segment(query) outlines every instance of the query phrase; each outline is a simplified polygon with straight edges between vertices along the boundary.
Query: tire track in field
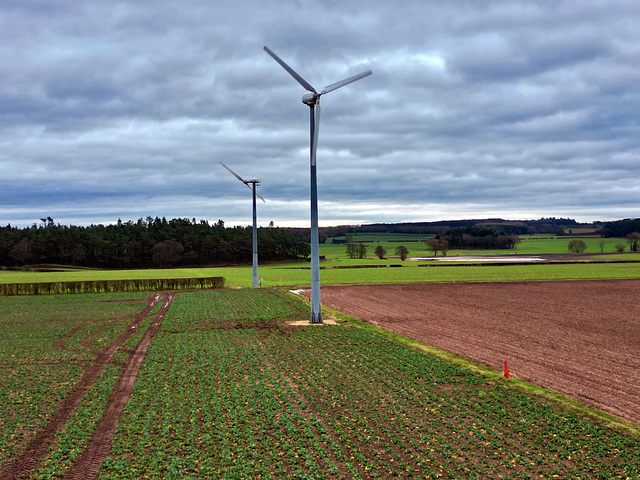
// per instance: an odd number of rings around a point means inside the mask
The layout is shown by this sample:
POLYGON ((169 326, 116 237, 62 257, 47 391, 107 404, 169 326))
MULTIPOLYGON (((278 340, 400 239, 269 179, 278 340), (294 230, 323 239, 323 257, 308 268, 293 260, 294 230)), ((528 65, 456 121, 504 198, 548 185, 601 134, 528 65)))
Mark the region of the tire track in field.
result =
POLYGON ((0 472, 0 477, 4 480, 15 480, 25 478, 47 454, 56 434, 70 418, 73 412, 87 391, 95 382, 105 367, 126 341, 135 331, 155 305, 160 299, 160 295, 156 293, 143 309, 136 316, 133 322, 129 324, 126 330, 108 347, 99 354, 94 363, 88 367, 82 377, 73 389, 61 402, 47 423, 28 444, 22 454, 15 458, 4 472, 0 472))
POLYGON ((154 322, 147 330, 141 341, 137 346, 117 384, 115 391, 107 406, 103 417, 98 424, 92 437, 75 465, 69 473, 62 478, 66 480, 80 480, 95 479, 104 460, 108 455, 112 440, 123 411, 131 396, 140 367, 144 360, 147 350, 160 328, 163 319, 171 303, 175 297, 174 293, 162 294, 163 305, 156 315, 154 322))

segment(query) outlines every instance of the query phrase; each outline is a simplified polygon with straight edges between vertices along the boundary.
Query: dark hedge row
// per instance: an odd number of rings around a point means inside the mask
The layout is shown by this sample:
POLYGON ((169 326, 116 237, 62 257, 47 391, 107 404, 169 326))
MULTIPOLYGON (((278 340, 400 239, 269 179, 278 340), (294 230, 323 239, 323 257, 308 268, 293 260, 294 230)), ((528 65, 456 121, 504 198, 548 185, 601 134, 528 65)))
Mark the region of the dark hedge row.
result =
POLYGON ((198 278, 156 279, 112 280, 58 282, 0 284, 0 296, 23 295, 40 295, 86 293, 105 293, 139 291, 160 291, 222 288, 225 281, 224 277, 204 277, 198 278))

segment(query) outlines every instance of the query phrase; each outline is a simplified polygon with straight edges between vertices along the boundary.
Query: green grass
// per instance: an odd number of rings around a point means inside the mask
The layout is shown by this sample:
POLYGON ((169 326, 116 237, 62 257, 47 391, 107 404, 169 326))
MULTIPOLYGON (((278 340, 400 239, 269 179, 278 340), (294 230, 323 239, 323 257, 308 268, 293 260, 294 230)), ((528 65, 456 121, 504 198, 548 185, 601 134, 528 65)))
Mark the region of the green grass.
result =
MULTIPOLYGON (((391 258, 379 259, 373 253, 378 243, 370 243, 368 247, 368 259, 351 259, 346 257, 346 245, 321 244, 319 253, 327 258, 321 262, 322 271, 320 276, 322 284, 359 283, 390 283, 446 281, 499 281, 577 279, 640 278, 640 264, 602 264, 544 265, 510 265, 506 266, 484 265, 419 267, 419 263, 391 258), (381 265, 385 268, 343 268, 358 266, 376 267, 381 265), (402 265, 402 268, 390 268, 389 265, 402 265)), ((126 270, 76 270, 61 272, 42 272, 0 271, 0 283, 53 282, 60 281, 210 277, 221 276, 225 278, 226 286, 251 286, 251 266, 235 267, 126 270)), ((448 256, 497 254, 502 255, 532 255, 550 253, 566 253, 569 237, 538 236, 524 237, 517 251, 484 251, 460 250, 450 251, 448 256)), ((286 264, 259 265, 259 275, 263 280, 263 286, 287 286, 308 285, 310 281, 309 261, 286 264)), ((640 260, 640 253, 625 253, 592 258, 592 260, 612 261, 619 260, 640 260)), ((432 256, 423 243, 406 244, 411 256, 432 256)), ((585 237, 588 252, 599 253, 598 238, 585 237)), ((387 250, 387 256, 392 258, 394 249, 401 243, 380 242, 387 250)), ((605 251, 610 252, 621 239, 607 239, 605 251)), ((566 259, 575 258, 570 255, 566 259)))
MULTIPOLYGON (((382 261, 372 259, 355 263, 333 263, 333 266, 346 265, 359 265, 402 264, 402 268, 360 268, 338 269, 325 268, 319 273, 322 284, 371 283, 447 282, 454 281, 522 281, 543 280, 640 278, 640 263, 599 263, 504 265, 453 265, 419 266, 418 262, 382 261)), ((42 273, 4 272, 0 273, 0 282, 27 282, 50 281, 51 275, 56 275, 55 281, 74 280, 80 275, 94 279, 141 278, 180 278, 204 276, 225 276, 225 286, 250 287, 252 282, 251 266, 239 267, 213 268, 194 268, 163 270, 105 271, 54 273, 42 273)), ((263 286, 289 286, 308 285, 310 281, 309 263, 260 266, 259 275, 263 280, 263 286)), ((331 266, 331 264, 322 262, 322 266, 331 266)), ((634 253, 636 259, 640 256, 634 253)))
MULTIPOLYGON (((586 245, 586 253, 601 253, 600 242, 601 238, 592 236, 578 237, 554 237, 542 235, 521 237, 522 241, 518 246, 518 253, 533 254, 558 253, 568 253, 568 245, 570 241, 575 239, 584 241, 586 245)), ((625 239, 615 238, 604 238, 605 243, 603 248, 603 252, 616 252, 615 245, 619 243, 623 243, 628 251, 628 244, 625 239)))
MULTIPOLYGON (((585 253, 601 253, 599 242, 602 238, 593 236, 578 237, 541 235, 536 235, 520 236, 521 242, 516 250, 452 250, 448 251, 448 256, 465 255, 524 255, 563 253, 568 253, 568 245, 571 240, 576 239, 584 241, 587 247, 585 253)), ((366 243, 368 257, 374 257, 375 248, 379 245, 384 246, 388 256, 395 256, 395 248, 404 243, 391 241, 384 235, 361 235, 353 238, 356 244, 361 238, 372 243, 366 243)), ((347 259, 346 252, 346 245, 325 243, 320 246, 320 254, 325 256, 329 259, 347 259)), ((404 245, 409 251, 411 257, 420 256, 430 257, 434 254, 428 250, 424 241, 414 242, 408 242, 404 245)), ((604 253, 616 252, 615 244, 623 243, 628 251, 628 244, 625 239, 615 238, 604 238, 605 244, 603 248, 604 253)), ((414 239, 418 237, 414 235, 414 239)))
MULTIPOLYGON (((354 243, 365 242, 392 242, 399 246, 404 242, 414 244, 417 242, 424 242, 434 235, 428 234, 413 234, 391 233, 355 233, 351 235, 354 243)), ((326 243, 331 243, 333 238, 344 240, 344 236, 339 237, 334 237, 327 239, 326 243)))

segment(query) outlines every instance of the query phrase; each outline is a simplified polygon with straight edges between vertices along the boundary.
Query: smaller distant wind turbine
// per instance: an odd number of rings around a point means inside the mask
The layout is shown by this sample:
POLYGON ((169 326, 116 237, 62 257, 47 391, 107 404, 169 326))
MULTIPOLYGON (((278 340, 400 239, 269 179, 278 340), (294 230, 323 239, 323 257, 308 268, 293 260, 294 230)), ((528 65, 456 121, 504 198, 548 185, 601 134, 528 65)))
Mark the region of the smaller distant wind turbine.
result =
POLYGON ((318 219, 317 179, 316 160, 320 115, 320 97, 337 89, 343 87, 372 74, 371 69, 327 86, 320 93, 269 48, 264 45, 264 50, 292 76, 307 92, 302 97, 302 102, 310 108, 310 196, 311 210, 310 214, 311 220, 311 305, 310 324, 322 323, 319 271, 319 242, 318 219))
POLYGON ((261 181, 260 179, 251 179, 245 180, 222 162, 219 163, 239 180, 250 188, 253 193, 253 267, 253 286, 254 288, 258 287, 258 254, 257 231, 257 218, 256 197, 258 197, 264 202, 266 202, 262 196, 257 193, 256 188, 260 185, 261 181))

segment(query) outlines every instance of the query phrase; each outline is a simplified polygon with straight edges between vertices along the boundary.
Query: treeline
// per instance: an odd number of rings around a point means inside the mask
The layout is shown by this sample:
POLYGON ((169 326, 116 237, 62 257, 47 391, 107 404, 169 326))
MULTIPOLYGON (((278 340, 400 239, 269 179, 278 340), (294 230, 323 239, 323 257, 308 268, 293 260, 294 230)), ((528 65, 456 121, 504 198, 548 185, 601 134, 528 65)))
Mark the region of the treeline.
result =
POLYGON ((636 232, 640 232, 640 218, 633 219, 629 218, 627 219, 610 222, 603 224, 601 231, 602 237, 608 237, 623 238, 636 232))
POLYGON ((446 241, 450 249, 515 249, 520 240, 519 236, 495 227, 490 228, 478 226, 459 228, 449 230, 446 234, 439 236, 441 239, 446 241))
MULTIPOLYGON (((567 230, 581 226, 576 220, 569 218, 544 217, 536 220, 518 220, 514 221, 497 218, 483 219, 449 220, 429 222, 389 223, 354 225, 344 225, 319 228, 319 240, 322 244, 327 238, 342 237, 348 234, 367 233, 387 233, 435 235, 444 234, 452 229, 473 227, 494 228, 499 230, 508 235, 526 235, 540 233, 555 235, 565 235, 567 230)), ((284 229, 306 242, 310 242, 310 232, 308 228, 288 228, 284 229)))
MULTIPOLYGON (((0 266, 17 267, 36 264, 53 264, 86 267, 115 268, 154 268, 252 263, 252 227, 238 227, 226 228, 222 220, 212 224, 204 220, 181 218, 169 220, 149 217, 145 220, 122 222, 110 225, 70 226, 55 224, 52 218, 47 216, 42 222, 23 229, 10 226, 0 227, 0 266)), ((259 257, 262 262, 281 261, 308 257, 310 253, 309 245, 293 235, 277 228, 259 228, 258 233, 259 257)))

